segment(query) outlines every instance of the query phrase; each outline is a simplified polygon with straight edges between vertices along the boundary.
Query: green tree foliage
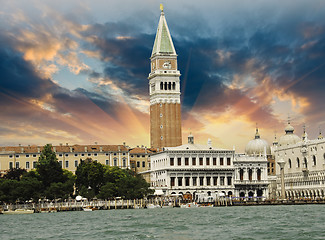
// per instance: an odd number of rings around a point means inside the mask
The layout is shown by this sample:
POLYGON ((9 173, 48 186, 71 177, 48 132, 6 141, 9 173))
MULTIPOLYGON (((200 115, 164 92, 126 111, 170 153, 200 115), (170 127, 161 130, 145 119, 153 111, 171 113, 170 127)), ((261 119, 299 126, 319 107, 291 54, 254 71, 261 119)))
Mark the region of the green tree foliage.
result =
POLYGON ((80 160, 80 163, 77 168, 76 173, 76 185, 78 192, 84 196, 88 195, 88 192, 93 194, 91 195, 97 195, 99 192, 99 190, 104 183, 104 165, 101 164, 96 161, 94 161, 90 158, 85 159, 87 160, 80 160))
POLYGON ((152 192, 149 188, 149 184, 139 175, 132 171, 127 169, 123 169, 116 167, 111 167, 103 165, 97 162, 90 159, 86 159, 85 161, 81 161, 76 171, 76 178, 77 176, 76 184, 79 194, 83 196, 88 198, 92 198, 95 196, 102 199, 107 199, 117 197, 121 197, 129 199, 141 198, 146 195, 152 192))
POLYGON ((53 183, 63 182, 67 179, 65 179, 63 174, 63 170, 60 164, 57 160, 56 155, 54 151, 52 151, 52 147, 50 144, 46 144, 48 145, 45 145, 42 151, 37 164, 36 169, 42 182, 44 186, 44 188, 48 188, 53 183))
POLYGON ((68 171, 62 169, 61 165, 57 160, 55 152, 52 149, 52 145, 48 144, 44 146, 44 147, 39 158, 36 168, 37 174, 38 172, 39 179, 42 183, 43 187, 42 192, 42 196, 49 199, 62 198, 64 199, 69 197, 73 192, 73 187, 75 179, 72 173, 68 171))
POLYGON ((105 199, 115 197, 122 197, 128 199, 132 199, 141 198, 144 196, 152 193, 152 190, 148 188, 150 185, 145 181, 141 175, 137 174, 131 170, 127 169, 123 169, 116 167, 107 167, 105 172, 104 177, 106 184, 100 189, 100 193, 98 197, 105 199))
POLYGON ((4 176, 3 178, 8 179, 15 180, 19 181, 22 176, 27 172, 26 169, 18 168, 11 168, 4 176))
POLYGON ((21 202, 33 199, 32 200, 36 201, 39 199, 42 186, 41 182, 38 179, 37 173, 33 171, 28 172, 24 171, 24 173, 18 177, 18 174, 15 175, 18 171, 15 171, 14 178, 12 178, 12 172, 9 174, 10 178, 6 176, 2 179, 0 179, 0 201, 9 203, 13 203, 17 201, 21 202))

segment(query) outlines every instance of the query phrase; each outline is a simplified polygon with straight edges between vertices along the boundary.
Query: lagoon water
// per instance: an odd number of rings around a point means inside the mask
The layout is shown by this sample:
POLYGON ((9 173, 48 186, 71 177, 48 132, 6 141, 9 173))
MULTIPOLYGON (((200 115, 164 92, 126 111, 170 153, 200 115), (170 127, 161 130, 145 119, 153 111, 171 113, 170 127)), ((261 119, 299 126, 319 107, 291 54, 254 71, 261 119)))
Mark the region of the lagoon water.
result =
POLYGON ((113 210, 102 210, 90 212, 70 212, 44 213, 20 215, 0 215, 0 240, 13 239, 106 239, 325 239, 325 205, 305 205, 283 206, 256 206, 234 207, 201 208, 137 209, 113 210))

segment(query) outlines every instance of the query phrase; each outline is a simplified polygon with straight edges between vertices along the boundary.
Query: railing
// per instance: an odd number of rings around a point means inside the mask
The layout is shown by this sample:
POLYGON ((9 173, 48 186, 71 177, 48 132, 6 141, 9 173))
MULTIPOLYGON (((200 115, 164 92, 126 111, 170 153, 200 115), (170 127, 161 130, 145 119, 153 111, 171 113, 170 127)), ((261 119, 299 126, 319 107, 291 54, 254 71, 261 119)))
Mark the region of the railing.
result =
POLYGON ((235 179, 234 184, 244 184, 242 185, 249 184, 267 184, 270 182, 266 180, 250 180, 252 181, 248 180, 236 180, 235 179))

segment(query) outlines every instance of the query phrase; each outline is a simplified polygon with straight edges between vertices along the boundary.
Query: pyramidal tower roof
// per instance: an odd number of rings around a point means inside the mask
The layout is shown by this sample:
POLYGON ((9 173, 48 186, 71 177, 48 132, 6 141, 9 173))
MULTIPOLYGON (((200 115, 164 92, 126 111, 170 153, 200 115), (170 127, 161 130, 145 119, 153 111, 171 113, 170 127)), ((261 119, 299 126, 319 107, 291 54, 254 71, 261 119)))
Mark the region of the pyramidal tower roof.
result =
POLYGON ((155 39, 152 53, 151 57, 162 54, 165 55, 165 54, 172 55, 176 55, 176 53, 172 40, 167 24, 164 13, 162 4, 160 7, 161 11, 160 19, 158 25, 157 31, 155 39))

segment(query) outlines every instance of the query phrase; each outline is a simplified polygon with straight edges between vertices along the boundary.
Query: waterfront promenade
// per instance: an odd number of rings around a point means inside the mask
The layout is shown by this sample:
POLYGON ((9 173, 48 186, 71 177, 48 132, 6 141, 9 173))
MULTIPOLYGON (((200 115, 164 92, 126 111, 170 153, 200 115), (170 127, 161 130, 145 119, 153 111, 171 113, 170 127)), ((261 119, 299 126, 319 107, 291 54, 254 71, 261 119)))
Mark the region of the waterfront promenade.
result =
MULTIPOLYGON (((74 200, 45 202, 35 203, 13 204, 8 204, 0 205, 0 214, 6 211, 13 211, 17 209, 32 209, 35 213, 48 212, 78 211, 86 209, 99 210, 124 209, 132 209, 155 208, 180 207, 185 206, 187 202, 181 199, 169 198, 151 198, 149 199, 139 199, 127 200, 123 199, 105 200, 95 200, 87 201, 89 200, 78 201, 74 200)), ((248 206, 282 205, 292 205, 315 204, 325 204, 325 199, 306 199, 284 200, 255 200, 243 199, 221 198, 212 203, 206 203, 198 204, 199 207, 213 207, 248 206)))

